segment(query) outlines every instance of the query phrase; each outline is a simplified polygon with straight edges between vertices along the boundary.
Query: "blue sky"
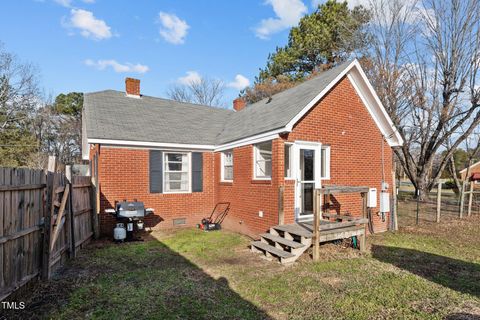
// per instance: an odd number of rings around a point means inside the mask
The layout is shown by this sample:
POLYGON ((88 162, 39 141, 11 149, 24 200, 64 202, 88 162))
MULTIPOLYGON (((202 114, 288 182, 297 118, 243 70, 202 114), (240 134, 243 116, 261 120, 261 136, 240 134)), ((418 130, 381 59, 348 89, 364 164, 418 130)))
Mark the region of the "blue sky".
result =
POLYGON ((289 29, 307 12, 312 12, 317 0, 246 0, 242 1, 198 0, 138 0, 132 1, 108 0, 19 0, 15 1, 2 1, 0 13, 0 40, 8 51, 16 53, 22 61, 30 62, 38 66, 41 74, 41 84, 47 94, 55 94, 73 91, 88 92, 109 89, 124 90, 124 77, 129 76, 141 79, 142 94, 165 97, 169 86, 187 79, 195 81, 199 76, 219 78, 227 84, 226 99, 228 103, 238 94, 240 88, 253 81, 260 67, 265 65, 268 54, 286 43, 289 29))

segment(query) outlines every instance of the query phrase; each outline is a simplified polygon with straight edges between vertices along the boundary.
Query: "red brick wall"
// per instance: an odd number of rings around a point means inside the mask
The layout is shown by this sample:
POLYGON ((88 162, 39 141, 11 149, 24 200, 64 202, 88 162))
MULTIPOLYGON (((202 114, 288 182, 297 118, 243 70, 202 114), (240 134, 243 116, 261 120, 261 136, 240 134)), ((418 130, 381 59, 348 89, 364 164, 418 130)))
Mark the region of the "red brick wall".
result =
MULTIPOLYGON (((278 195, 279 177, 275 173, 282 169, 282 181, 283 179, 283 160, 278 158, 283 157, 283 150, 280 155, 279 148, 280 142, 283 149, 283 143, 278 139, 272 142, 272 180, 265 181, 257 180, 253 180, 253 146, 251 145, 240 147, 233 150, 234 160, 234 178, 232 183, 224 183, 220 182, 217 191, 217 200, 222 202, 226 201, 231 203, 231 210, 224 223, 224 227, 237 231, 254 236, 266 231, 271 227, 278 224, 278 195), (259 217, 259 211, 263 211, 263 217, 259 217)), ((220 181, 220 165, 217 166, 215 181, 220 181)), ((221 153, 216 153, 216 163, 220 164, 220 159, 221 153)))
POLYGON ((155 214, 146 218, 145 224, 150 227, 173 228, 173 218, 186 218, 186 226, 195 226, 204 217, 209 215, 214 205, 214 191, 213 170, 214 166, 213 153, 207 152, 203 154, 203 192, 197 192, 185 194, 171 194, 149 193, 149 149, 133 149, 106 147, 102 146, 100 154, 99 168, 100 196, 101 207, 100 218, 101 234, 111 235, 115 222, 114 217, 103 213, 105 208, 113 208, 115 200, 130 200, 137 199, 144 202, 146 207, 155 209, 155 214))
MULTIPOLYGON (((331 153, 330 180, 323 180, 323 186, 328 184, 377 187, 378 197, 381 189, 382 173, 382 165, 381 154, 383 138, 380 131, 348 79, 344 78, 302 119, 295 125, 291 133, 285 136, 286 141, 304 140, 320 142, 331 146, 331 153)), ((361 215, 362 202, 360 195, 353 194, 351 195, 339 195, 332 198, 336 204, 334 210, 342 214, 348 212, 354 215, 361 215)), ((384 163, 385 181, 392 187, 392 149, 384 141, 384 163)), ((382 223, 378 215, 373 214, 375 231, 386 231, 388 222, 382 223)), ((377 199, 377 208, 373 210, 375 214, 379 209, 379 199, 377 199)))
MULTIPOLYGON (((103 214, 104 209, 113 206, 115 200, 132 199, 136 198, 155 210, 155 215, 147 219, 147 225, 168 228, 173 227, 172 218, 186 218, 187 226, 193 226, 210 213, 217 202, 231 202, 231 209, 224 223, 224 227, 255 236, 266 231, 272 226, 278 224, 278 194, 280 185, 284 187, 284 201, 285 223, 294 223, 294 181, 284 179, 284 142, 298 140, 317 141, 331 146, 331 179, 322 183, 346 185, 376 187, 380 193, 382 177, 381 155, 382 137, 379 130, 347 78, 343 78, 316 106, 295 125, 292 132, 272 141, 272 179, 268 181, 253 181, 253 145, 239 147, 234 150, 234 178, 232 183, 220 182, 220 153, 204 152, 203 171, 204 192, 188 194, 150 194, 149 189, 149 151, 145 149, 135 149, 104 147, 100 149, 99 178, 101 197, 101 229, 104 234, 110 235, 115 222, 113 217, 103 214), (263 218, 259 217, 259 211, 263 211, 263 218)), ((341 215, 348 211, 354 215, 361 215, 361 199, 359 195, 335 196, 336 208, 341 215)), ((385 141, 384 148, 385 179, 391 186, 392 150, 385 141)), ((374 213, 375 231, 384 231, 387 227, 387 222, 381 222, 379 217, 374 213)))

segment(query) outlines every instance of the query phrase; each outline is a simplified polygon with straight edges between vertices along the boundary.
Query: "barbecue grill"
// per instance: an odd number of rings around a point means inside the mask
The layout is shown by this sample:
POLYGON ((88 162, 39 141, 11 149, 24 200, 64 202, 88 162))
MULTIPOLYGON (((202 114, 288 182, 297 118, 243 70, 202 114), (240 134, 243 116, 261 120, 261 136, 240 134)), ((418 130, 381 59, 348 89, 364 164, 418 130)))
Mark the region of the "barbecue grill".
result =
POLYGON ((134 199, 134 201, 130 201, 124 200, 120 202, 115 201, 115 209, 106 209, 105 212, 111 214, 115 217, 118 222, 114 230, 114 239, 117 241, 122 241, 126 240, 129 241, 142 240, 138 237, 134 239, 134 232, 138 231, 143 229, 143 223, 142 219, 148 215, 153 213, 153 209, 149 208, 145 209, 144 203, 134 199), (126 225, 126 230, 125 227, 125 223, 126 225))

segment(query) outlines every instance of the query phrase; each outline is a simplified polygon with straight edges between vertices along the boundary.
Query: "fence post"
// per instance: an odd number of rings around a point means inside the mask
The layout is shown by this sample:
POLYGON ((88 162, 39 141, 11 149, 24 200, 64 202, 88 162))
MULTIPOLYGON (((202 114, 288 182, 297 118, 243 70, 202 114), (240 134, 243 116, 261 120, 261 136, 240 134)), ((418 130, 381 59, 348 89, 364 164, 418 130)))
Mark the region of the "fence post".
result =
POLYGON ((320 193, 318 189, 315 189, 314 194, 314 211, 313 232, 313 260, 318 262, 319 258, 320 236, 320 220, 321 202, 321 198, 320 193))
POLYGON ((397 191, 396 180, 395 171, 396 170, 392 171, 392 186, 393 200, 392 198, 393 206, 392 218, 393 220, 393 229, 394 231, 398 231, 398 214, 397 209, 398 211, 397 202, 397 191))
POLYGON ((44 214, 43 238, 42 251, 42 269, 41 271, 42 279, 47 280, 50 278, 50 248, 51 226, 51 211, 53 190, 54 176, 56 168, 56 156, 49 156, 48 162, 45 193, 44 214))
POLYGON ((462 181, 462 185, 460 197, 460 203, 459 214, 459 218, 463 218, 464 204, 465 185, 465 181, 462 181))
POLYGON ((284 186, 280 186, 279 188, 278 199, 278 223, 279 225, 283 225, 284 223, 284 186))
POLYGON ((98 195, 97 195, 99 186, 98 185, 98 164, 97 155, 94 155, 92 161, 91 160, 92 165, 91 172, 91 186, 92 184, 91 193, 92 218, 92 227, 94 234, 94 239, 98 239, 100 235, 98 216, 98 212, 100 209, 97 204, 98 195))
POLYGON ((69 188, 69 206, 68 204, 69 209, 68 214, 70 222, 70 224, 66 227, 71 229, 70 230, 70 236, 69 238, 70 242, 70 257, 75 259, 76 255, 76 247, 75 242, 76 244, 75 229, 75 218, 73 208, 73 185, 72 170, 72 166, 67 164, 66 168, 66 172, 67 186, 65 186, 69 188))
POLYGON ((473 195, 474 183, 475 182, 471 181, 470 184, 469 198, 468 207, 467 216, 470 217, 471 215, 471 211, 473 199, 473 195))
POLYGON ((436 216, 436 222, 438 223, 440 222, 441 212, 441 205, 442 187, 442 182, 439 182, 437 186, 437 199, 436 216))
POLYGON ((416 205, 416 225, 420 224, 419 223, 419 202, 420 194, 420 190, 417 189, 417 190, 416 194, 417 192, 416 205))

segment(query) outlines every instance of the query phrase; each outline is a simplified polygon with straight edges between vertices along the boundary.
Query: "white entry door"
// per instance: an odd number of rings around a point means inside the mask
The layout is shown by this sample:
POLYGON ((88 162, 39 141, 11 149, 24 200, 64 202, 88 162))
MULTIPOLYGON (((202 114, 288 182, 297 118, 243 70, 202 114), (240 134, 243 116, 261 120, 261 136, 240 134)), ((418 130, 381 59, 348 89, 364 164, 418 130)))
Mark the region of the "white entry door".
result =
POLYGON ((313 218, 314 200, 314 190, 321 187, 320 171, 321 165, 321 144, 312 142, 295 142, 294 149, 295 175, 296 179, 295 202, 295 210, 296 220, 299 221, 311 220, 313 218))

